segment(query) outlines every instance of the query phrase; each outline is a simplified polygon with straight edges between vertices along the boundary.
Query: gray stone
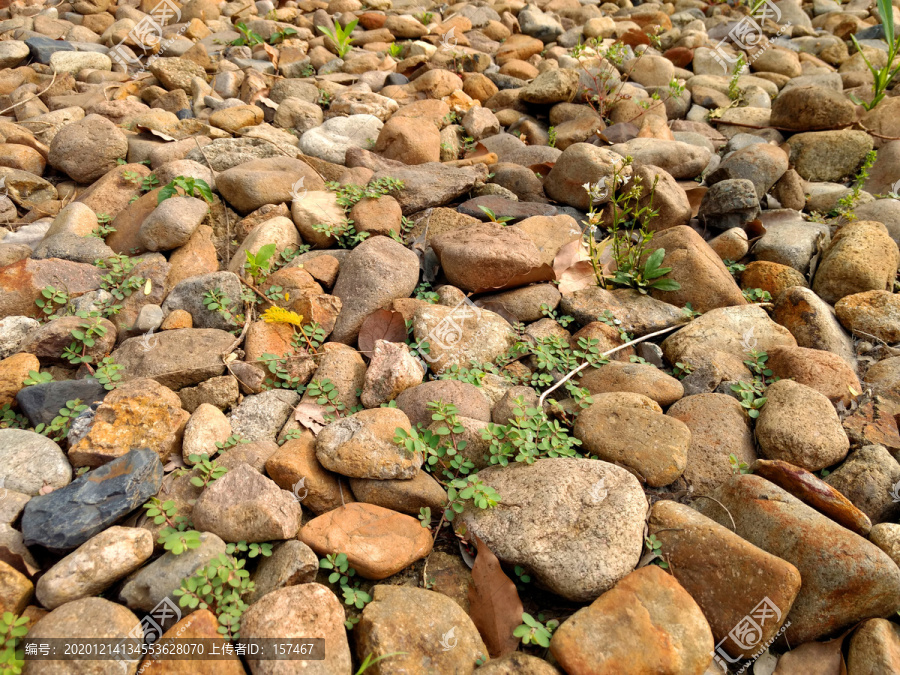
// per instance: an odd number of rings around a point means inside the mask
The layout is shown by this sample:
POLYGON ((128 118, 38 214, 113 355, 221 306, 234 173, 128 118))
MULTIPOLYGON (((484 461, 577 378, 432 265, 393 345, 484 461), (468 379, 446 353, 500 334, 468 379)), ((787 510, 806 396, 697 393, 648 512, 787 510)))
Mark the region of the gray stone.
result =
POLYGON ((335 117, 325 121, 321 126, 310 130, 303 134, 300 139, 299 148, 305 154, 337 164, 344 164, 348 148, 369 148, 369 139, 377 139, 384 123, 375 116, 366 114, 344 117, 335 117))
POLYGON ((274 441, 278 433, 288 419, 294 409, 300 401, 300 396, 296 391, 281 389, 275 389, 259 394, 245 397, 229 416, 233 433, 250 441, 267 440, 274 441))
POLYGON ((636 567, 643 548, 643 528, 648 506, 646 498, 636 478, 624 469, 600 460, 558 458, 537 460, 534 464, 487 468, 478 473, 481 480, 498 491, 503 500, 493 509, 479 510, 470 506, 453 522, 481 538, 502 562, 523 567, 544 587, 569 600, 589 603, 636 567))
POLYGON ((752 252, 756 259, 790 266, 804 274, 808 271, 811 259, 820 249, 824 250, 830 240, 829 227, 825 224, 804 221, 795 211, 764 212, 763 223, 768 231, 754 244, 752 252))
POLYGON ((736 227, 743 227, 759 215, 759 202, 754 185, 749 179, 728 179, 712 185, 703 197, 698 214, 699 218, 711 227, 721 230, 726 230, 736 227))
POLYGON ((114 252, 102 239, 91 236, 80 236, 74 233, 62 232, 45 238, 37 246, 32 253, 31 258, 41 260, 53 258, 67 260, 74 262, 92 264, 98 260, 104 260, 113 256, 114 252))
POLYGON ((144 567, 126 581, 119 595, 120 600, 131 609, 149 612, 166 597, 175 600, 172 591, 180 587, 182 579, 192 576, 198 569, 204 566, 217 556, 225 553, 226 545, 218 536, 209 532, 201 532, 200 537, 201 543, 199 547, 187 550, 178 555, 169 552, 144 567))
POLYGON ((213 291, 220 292, 231 301, 232 312, 240 312, 242 286, 238 276, 232 272, 218 271, 188 278, 177 285, 170 291, 162 306, 165 315, 176 309, 182 309, 191 314, 194 328, 209 328, 227 330, 233 327, 220 312, 207 309, 204 303, 204 298, 207 293, 213 291))
POLYGON ((222 330, 193 328, 159 332, 148 339, 143 336, 127 339, 110 356, 123 367, 123 380, 146 377, 154 380, 175 391, 189 386, 193 386, 222 374, 226 369, 221 357, 234 342, 235 336, 222 330))
POLYGON ((255 584, 255 589, 245 600, 251 605, 269 592, 290 586, 307 583, 314 582, 320 565, 315 553, 304 543, 296 539, 291 539, 275 546, 272 555, 267 558, 262 558, 252 578, 255 584))
POLYGON ((852 453, 839 467, 826 477, 825 481, 850 500, 858 508, 867 515, 873 524, 895 520, 900 512, 900 503, 893 496, 896 492, 894 486, 900 484, 900 465, 883 445, 868 445, 852 453))
POLYGON ((192 197, 172 197, 163 201, 142 223, 138 235, 143 245, 150 251, 162 251, 174 249, 186 244, 205 218, 209 208, 205 201, 192 197))
POLYGON ((40 323, 34 319, 24 316, 8 316, 0 319, 0 361, 20 351, 21 347, 30 340, 30 339, 40 327, 40 323))
POLYGON ((0 487, 34 496, 46 485, 56 489, 64 487, 71 482, 72 469, 65 455, 56 443, 45 436, 31 431, 18 429, 0 429, 0 487))
POLYGON ((148 449, 137 449, 83 475, 65 487, 32 499, 26 506, 22 518, 22 530, 26 546, 39 545, 55 552, 64 552, 76 548, 138 507, 159 491, 162 483, 163 469, 157 453, 148 449))

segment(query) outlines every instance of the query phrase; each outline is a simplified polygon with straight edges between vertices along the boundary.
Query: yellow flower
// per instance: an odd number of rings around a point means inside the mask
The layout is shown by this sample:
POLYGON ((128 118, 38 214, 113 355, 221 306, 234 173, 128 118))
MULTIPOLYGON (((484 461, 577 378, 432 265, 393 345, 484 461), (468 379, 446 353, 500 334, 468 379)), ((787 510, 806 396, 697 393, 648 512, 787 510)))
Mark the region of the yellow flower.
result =
POLYGON ((303 316, 289 310, 276 306, 272 306, 263 312, 262 317, 266 323, 284 323, 293 325, 299 327, 302 325, 303 316))

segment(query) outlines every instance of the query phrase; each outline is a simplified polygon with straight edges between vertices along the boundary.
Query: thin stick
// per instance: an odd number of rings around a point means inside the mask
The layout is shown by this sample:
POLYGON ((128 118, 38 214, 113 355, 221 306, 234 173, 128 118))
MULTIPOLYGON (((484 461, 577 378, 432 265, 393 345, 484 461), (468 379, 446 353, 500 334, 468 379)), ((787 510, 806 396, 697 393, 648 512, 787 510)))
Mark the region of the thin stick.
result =
POLYGON ((732 528, 736 533, 736 525, 732 515, 728 509, 718 500, 714 498, 704 495, 696 495, 693 499, 705 498, 715 502, 728 514, 732 524, 732 528))
POLYGON ((52 87, 56 79, 57 73, 54 68, 53 76, 49 85, 39 93, 35 94, 30 98, 24 100, 14 104, 11 106, 1 111, 0 112, 0 116, 11 110, 23 104, 31 101, 38 98, 52 87))
MULTIPOLYGON (((677 324, 677 325, 666 328, 640 337, 609 350, 600 355, 602 358, 608 356, 629 346, 672 331, 683 327, 687 324, 677 324)), ((586 361, 585 363, 571 371, 564 377, 554 385, 545 391, 539 399, 538 409, 542 408, 545 400, 548 394, 557 389, 579 372, 583 370, 591 364, 586 361)))

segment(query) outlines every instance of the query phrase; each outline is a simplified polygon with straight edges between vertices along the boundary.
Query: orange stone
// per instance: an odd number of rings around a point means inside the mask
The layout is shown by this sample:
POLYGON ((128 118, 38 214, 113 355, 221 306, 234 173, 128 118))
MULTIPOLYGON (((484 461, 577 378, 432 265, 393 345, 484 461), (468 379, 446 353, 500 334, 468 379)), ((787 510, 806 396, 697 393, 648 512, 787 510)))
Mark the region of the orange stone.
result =
POLYGON ((307 523, 300 531, 299 538, 321 556, 342 552, 346 554, 350 565, 364 578, 375 580, 385 579, 431 553, 433 541, 429 530, 423 528, 417 519, 376 505, 360 503, 351 503, 321 515, 307 523))
MULTIPOLYGON (((245 675, 245 670, 238 656, 206 660, 192 659, 169 659, 161 660, 151 657, 144 658, 137 671, 142 675, 245 675)), ((199 609, 184 617, 163 634, 162 638, 175 640, 214 639, 218 638, 223 646, 229 642, 217 632, 218 622, 214 614, 207 609, 199 609)), ((214 643, 207 643, 207 648, 211 650, 214 643)))
POLYGON ((0 406, 13 403, 15 396, 24 386, 24 381, 30 370, 38 371, 40 367, 39 361, 33 354, 19 353, 0 361, 0 406))

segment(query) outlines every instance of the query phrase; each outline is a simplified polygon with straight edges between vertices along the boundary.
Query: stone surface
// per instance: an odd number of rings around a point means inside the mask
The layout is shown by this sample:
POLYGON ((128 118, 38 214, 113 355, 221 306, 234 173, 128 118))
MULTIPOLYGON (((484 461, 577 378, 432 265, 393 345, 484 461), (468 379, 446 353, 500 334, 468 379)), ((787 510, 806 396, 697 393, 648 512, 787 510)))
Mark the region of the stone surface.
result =
POLYGON ((501 494, 502 500, 495 508, 482 511, 469 507, 454 522, 480 537, 502 562, 523 567, 543 586, 569 600, 584 602, 596 597, 612 586, 634 568, 641 554, 643 525, 647 508, 646 499, 636 479, 622 468, 597 460, 557 458, 536 460, 535 464, 488 468, 479 472, 479 477, 501 494))
POLYGON ((592 672, 603 673, 641 673, 660 668, 671 669, 675 672, 691 672, 702 673, 711 662, 714 644, 713 635, 700 607, 676 580, 656 566, 650 565, 631 573, 587 607, 580 610, 561 624, 551 639, 551 652, 568 673, 592 672))
POLYGON ((295 536, 299 528, 301 515, 301 507, 292 493, 281 489, 271 480, 246 464, 241 464, 207 487, 194 506, 192 516, 195 526, 202 531, 211 532, 227 542, 247 541, 254 542, 289 539, 295 536))
POLYGON ((63 488, 72 481, 72 469, 58 444, 47 437, 28 430, 16 429, 0 429, 0 485, 6 489, 34 496, 39 494, 45 485, 54 489, 63 488))
POLYGON ((298 537, 321 556, 342 552, 346 554, 350 565, 364 578, 376 580, 384 579, 402 570, 430 553, 433 542, 429 531, 423 528, 417 519, 372 504, 352 503, 335 509, 313 519, 304 525, 298 537))
MULTIPOLYGON (((829 634, 864 619, 884 616, 893 612, 899 604, 900 571, 889 557, 872 544, 817 512, 780 488, 758 476, 742 475, 732 478, 711 495, 729 510, 734 520, 736 534, 766 551, 792 564, 799 570, 803 583, 788 617, 791 624, 784 634, 791 644, 798 644, 829 634)), ((731 527, 731 520, 720 505, 709 500, 698 500, 695 508, 725 527, 731 527)))
POLYGON ((39 545, 56 552, 65 552, 76 548, 142 504, 159 490, 164 472, 157 453, 147 449, 137 449, 81 476, 65 487, 29 500, 22 517, 22 529, 26 545, 39 545))

